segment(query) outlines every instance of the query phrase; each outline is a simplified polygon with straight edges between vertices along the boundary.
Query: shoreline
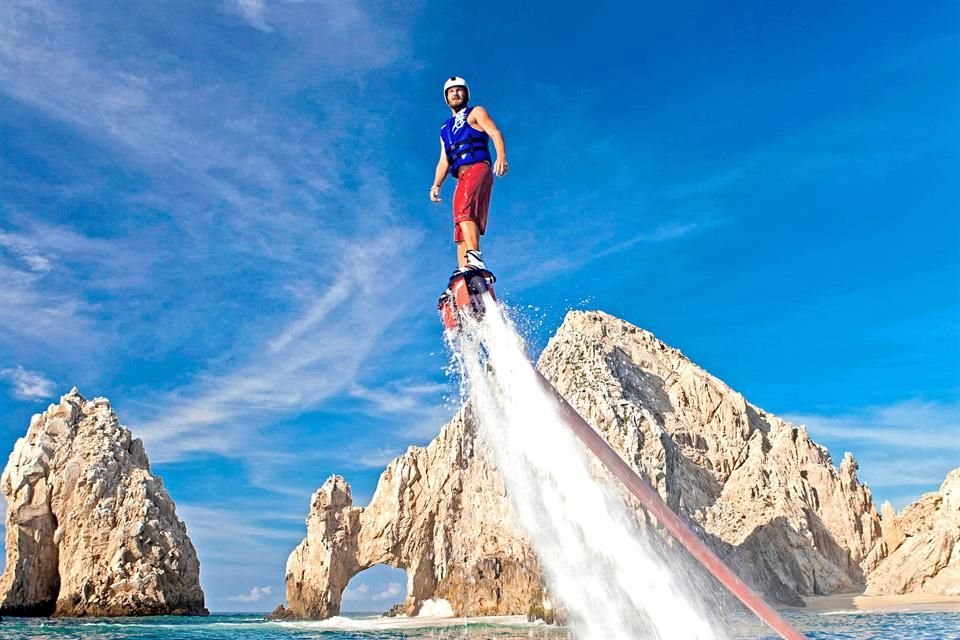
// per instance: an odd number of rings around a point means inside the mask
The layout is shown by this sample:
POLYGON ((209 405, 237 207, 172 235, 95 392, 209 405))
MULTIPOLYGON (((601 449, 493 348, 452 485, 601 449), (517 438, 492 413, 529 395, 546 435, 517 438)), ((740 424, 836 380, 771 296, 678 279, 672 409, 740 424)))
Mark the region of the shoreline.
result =
POLYGON ((889 612, 895 611, 910 612, 960 612, 960 596, 950 596, 930 594, 916 594, 869 596, 858 594, 834 594, 836 595, 804 597, 805 608, 795 607, 787 610, 817 612, 838 611, 889 612))

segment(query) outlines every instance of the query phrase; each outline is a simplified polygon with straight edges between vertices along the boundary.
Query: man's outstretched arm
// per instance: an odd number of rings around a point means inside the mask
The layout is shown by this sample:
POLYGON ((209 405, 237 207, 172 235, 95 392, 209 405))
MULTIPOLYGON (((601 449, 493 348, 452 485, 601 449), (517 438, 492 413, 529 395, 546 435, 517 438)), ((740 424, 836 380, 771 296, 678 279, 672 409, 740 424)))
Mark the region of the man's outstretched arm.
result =
POLYGON ((495 175, 502 176, 506 174, 509 168, 505 146, 505 142, 501 133, 485 108, 478 106, 472 110, 471 115, 475 115, 477 123, 481 129, 489 135, 493 142, 497 153, 497 157, 493 168, 495 175))
POLYGON ((443 141, 441 138, 440 145, 440 157, 436 168, 434 181, 430 191, 430 199, 434 202, 440 202, 440 189, 447 175, 449 167, 449 162, 447 158, 443 141))

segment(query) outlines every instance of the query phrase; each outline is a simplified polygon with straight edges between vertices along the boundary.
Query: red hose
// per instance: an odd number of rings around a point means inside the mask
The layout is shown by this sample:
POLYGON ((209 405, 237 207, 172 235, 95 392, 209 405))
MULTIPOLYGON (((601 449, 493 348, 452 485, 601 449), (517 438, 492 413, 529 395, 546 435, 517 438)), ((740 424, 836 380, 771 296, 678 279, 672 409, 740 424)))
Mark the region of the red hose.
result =
POLYGON ((534 369, 537 377, 546 390, 554 395, 562 411, 562 415, 569 426, 578 437, 615 476, 638 498, 647 510, 716 578, 749 609, 785 640, 802 640, 807 637, 795 629, 774 609, 736 575, 689 527, 682 519, 675 514, 652 487, 642 479, 590 425, 574 410, 538 370, 534 369))

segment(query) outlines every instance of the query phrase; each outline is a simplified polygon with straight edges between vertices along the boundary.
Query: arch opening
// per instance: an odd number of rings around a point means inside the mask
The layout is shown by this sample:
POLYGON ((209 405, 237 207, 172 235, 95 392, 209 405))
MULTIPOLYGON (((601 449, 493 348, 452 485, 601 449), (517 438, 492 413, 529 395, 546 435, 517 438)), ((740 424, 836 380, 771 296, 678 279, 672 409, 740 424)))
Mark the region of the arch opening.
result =
POLYGON ((361 614, 382 614, 397 611, 408 595, 408 582, 406 570, 391 567, 385 564, 378 564, 361 571, 352 577, 343 592, 341 609, 342 613, 361 614))

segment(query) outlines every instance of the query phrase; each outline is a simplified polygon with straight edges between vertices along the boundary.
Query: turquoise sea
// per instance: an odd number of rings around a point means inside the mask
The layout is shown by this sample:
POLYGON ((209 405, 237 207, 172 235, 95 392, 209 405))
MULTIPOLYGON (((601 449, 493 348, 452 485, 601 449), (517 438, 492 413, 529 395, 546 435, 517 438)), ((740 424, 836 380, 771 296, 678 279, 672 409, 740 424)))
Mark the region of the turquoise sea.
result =
MULTIPOLYGON (((444 620, 390 619, 359 615, 318 622, 272 622, 253 614, 215 614, 204 618, 167 617, 112 619, 37 619, 7 618, 0 622, 0 638, 22 640, 64 639, 87 640, 239 640, 254 639, 277 640, 316 639, 320 640, 455 639, 477 640, 566 639, 570 637, 566 630, 527 623, 520 618, 498 618, 481 621, 457 619, 444 620)), ((786 617, 811 639, 879 640, 960 640, 960 613, 894 612, 788 612, 786 617)), ((775 639, 775 635, 765 631, 751 621, 731 622, 725 637, 738 640, 775 639)))

